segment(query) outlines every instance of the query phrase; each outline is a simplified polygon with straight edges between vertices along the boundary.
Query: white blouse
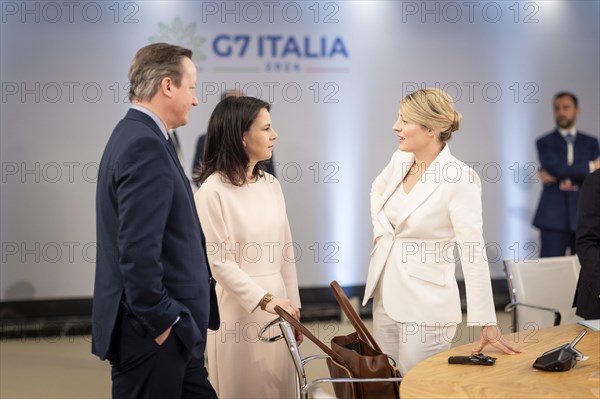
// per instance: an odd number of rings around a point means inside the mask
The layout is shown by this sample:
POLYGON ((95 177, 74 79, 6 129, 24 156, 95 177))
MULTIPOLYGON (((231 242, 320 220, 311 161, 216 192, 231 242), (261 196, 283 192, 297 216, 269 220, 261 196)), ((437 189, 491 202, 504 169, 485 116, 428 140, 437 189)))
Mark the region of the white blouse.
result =
POLYGON ((399 222, 401 222, 400 218, 399 211, 402 207, 402 205, 408 195, 405 191, 403 186, 403 182, 401 182, 393 193, 386 202, 383 208, 386 216, 392 225, 395 230, 399 222))

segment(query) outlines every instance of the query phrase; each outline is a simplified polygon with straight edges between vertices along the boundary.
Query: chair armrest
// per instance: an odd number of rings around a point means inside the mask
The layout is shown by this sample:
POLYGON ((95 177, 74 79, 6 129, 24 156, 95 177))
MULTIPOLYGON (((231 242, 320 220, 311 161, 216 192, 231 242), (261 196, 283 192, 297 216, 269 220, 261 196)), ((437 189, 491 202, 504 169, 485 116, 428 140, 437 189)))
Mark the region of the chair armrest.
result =
POLYGON ((302 364, 305 365, 311 361, 313 360, 324 359, 330 359, 330 356, 326 355, 314 355, 310 356, 306 356, 308 357, 302 359, 302 364))
POLYGON ((268 330, 277 325, 281 322, 281 318, 277 318, 273 320, 268 324, 262 327, 258 334, 258 337, 261 341, 269 343, 270 342, 274 342, 280 339, 284 338, 284 337, 283 333, 279 334, 275 336, 266 336, 268 330))
POLYGON ((554 326, 560 325, 561 319, 561 314, 559 310, 553 308, 549 308, 540 306, 517 302, 511 302, 505 306, 504 311, 507 312, 512 312, 517 306, 521 306, 545 311, 554 312, 554 326))

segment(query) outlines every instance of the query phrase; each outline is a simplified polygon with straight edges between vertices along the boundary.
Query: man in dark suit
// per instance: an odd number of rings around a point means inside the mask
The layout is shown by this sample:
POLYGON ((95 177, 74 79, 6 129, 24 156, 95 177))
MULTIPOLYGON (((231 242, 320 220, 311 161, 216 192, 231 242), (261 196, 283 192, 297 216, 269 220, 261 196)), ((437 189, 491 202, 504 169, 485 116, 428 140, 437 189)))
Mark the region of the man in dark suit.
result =
POLYGON ((93 304, 92 352, 112 365, 113 398, 216 398, 215 392, 208 381, 203 358, 208 327, 217 329, 219 322, 215 293, 205 253, 204 239, 189 184, 167 132, 187 123, 190 109, 198 104, 196 96, 196 68, 191 59, 192 53, 189 49, 158 42, 138 50, 129 70, 131 108, 112 132, 100 162, 96 199, 97 245, 98 249, 93 304))
POLYGON ((538 139, 536 143, 539 160, 541 165, 539 174, 544 186, 533 224, 540 229, 541 237, 541 246, 540 257, 564 256, 569 247, 571 254, 575 254, 575 234, 577 222, 577 208, 579 196, 579 187, 587 175, 600 167, 600 151, 598 139, 577 130, 575 124, 579 111, 577 98, 570 92, 560 92, 554 96, 554 112, 557 128, 538 139))
POLYGON ((600 169, 586 177, 581 189, 579 207, 579 214, 576 243, 577 253, 581 266, 580 274, 575 298, 576 314, 585 319, 600 319, 600 169))

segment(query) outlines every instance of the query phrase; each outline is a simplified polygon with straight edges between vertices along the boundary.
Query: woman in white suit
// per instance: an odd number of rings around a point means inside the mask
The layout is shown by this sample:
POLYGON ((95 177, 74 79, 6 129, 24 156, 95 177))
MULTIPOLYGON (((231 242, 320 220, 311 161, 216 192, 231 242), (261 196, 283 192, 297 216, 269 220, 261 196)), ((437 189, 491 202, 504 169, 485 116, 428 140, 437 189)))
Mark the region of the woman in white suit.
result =
POLYGON ((374 247, 371 256, 363 304, 374 297, 373 324, 375 338, 385 352, 396 360, 403 375, 421 360, 449 348, 461 319, 460 299, 455 276, 454 249, 458 248, 466 285, 468 325, 482 325, 482 333, 477 352, 489 343, 510 355, 520 351, 504 341, 497 326, 488 264, 484 257, 485 245, 482 234, 481 184, 478 175, 468 166, 451 155, 447 142, 459 127, 461 115, 454 110, 451 97, 440 89, 423 89, 408 95, 401 101, 398 119, 393 127, 398 137, 399 150, 394 153, 390 162, 372 184, 371 197, 371 211, 374 233, 374 247))

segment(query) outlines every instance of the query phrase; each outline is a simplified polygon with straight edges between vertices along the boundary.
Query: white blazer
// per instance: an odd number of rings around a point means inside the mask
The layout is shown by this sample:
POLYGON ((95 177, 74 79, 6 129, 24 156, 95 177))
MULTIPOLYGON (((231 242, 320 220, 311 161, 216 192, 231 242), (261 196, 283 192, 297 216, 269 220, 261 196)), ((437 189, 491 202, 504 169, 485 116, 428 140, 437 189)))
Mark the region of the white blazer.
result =
POLYGON ((371 213, 375 238, 380 237, 371 254, 363 305, 371 298, 379 281, 383 304, 388 316, 399 322, 414 322, 432 325, 461 322, 462 317, 459 294, 455 274, 454 247, 459 251, 466 287, 467 299, 467 321, 469 325, 496 324, 496 319, 488 264, 484 257, 485 247, 482 232, 481 182, 475 171, 451 155, 447 144, 404 200, 403 208, 398 211, 399 221, 395 230, 385 215, 383 206, 402 181, 414 161, 414 154, 398 150, 394 153, 390 162, 372 184, 371 195, 371 213))

